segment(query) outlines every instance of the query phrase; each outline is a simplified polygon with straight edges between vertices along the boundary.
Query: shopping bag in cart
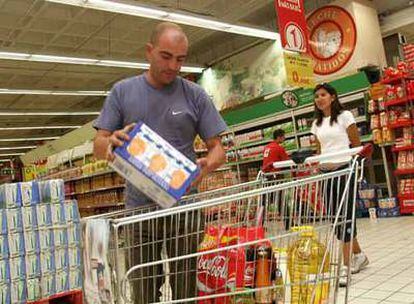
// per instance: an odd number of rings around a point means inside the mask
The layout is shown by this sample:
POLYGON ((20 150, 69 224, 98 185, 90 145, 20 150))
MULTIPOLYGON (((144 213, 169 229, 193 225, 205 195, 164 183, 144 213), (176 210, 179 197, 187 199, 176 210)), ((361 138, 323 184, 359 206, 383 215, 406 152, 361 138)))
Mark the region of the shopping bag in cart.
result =
MULTIPOLYGON (((269 242, 253 246, 237 246, 237 248, 225 249, 227 246, 238 245, 255 240, 264 239, 265 232, 263 227, 220 227, 211 225, 206 228, 204 238, 198 250, 200 252, 223 248, 220 252, 209 253, 198 257, 197 264, 197 285, 200 297, 208 295, 224 293, 238 289, 251 288, 254 286, 255 257, 255 251, 258 245, 262 246, 271 247, 269 242)), ((231 303, 231 297, 224 296, 222 297, 197 301, 201 304, 227 304, 231 303)))

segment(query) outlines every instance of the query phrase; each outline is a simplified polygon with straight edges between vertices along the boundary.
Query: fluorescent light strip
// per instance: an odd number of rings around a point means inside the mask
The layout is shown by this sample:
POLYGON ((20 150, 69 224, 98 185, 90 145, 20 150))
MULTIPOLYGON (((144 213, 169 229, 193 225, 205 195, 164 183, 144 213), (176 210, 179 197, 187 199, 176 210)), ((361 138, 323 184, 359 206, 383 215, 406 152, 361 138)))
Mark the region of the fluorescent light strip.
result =
POLYGON ((50 137, 41 137, 23 138, 4 138, 0 139, 0 142, 13 142, 28 141, 32 141, 49 140, 54 140, 60 138, 60 136, 52 136, 50 137))
POLYGON ((14 89, 0 88, 0 94, 6 94, 39 95, 52 95, 73 96, 107 96, 109 92, 110 91, 65 91, 43 90, 36 90, 18 89, 14 89))
POLYGON ((46 1, 57 3, 70 5, 122 14, 142 17, 147 18, 174 22, 187 25, 225 32, 272 40, 279 40, 280 35, 276 32, 265 30, 222 22, 200 16, 173 12, 157 8, 153 8, 126 2, 105 0, 48 0, 46 1))
POLYGON ((101 113, 99 112, 0 112, 0 116, 89 116, 98 115, 101 113))
POLYGON ((13 160, 9 159, 0 159, 0 162, 10 162, 13 160))
POLYGON ((35 126, 33 127, 0 127, 0 131, 17 130, 35 130, 52 129, 78 129, 82 127, 83 126, 35 126))
POLYGON ((0 151, 3 150, 20 150, 29 149, 33 149, 37 147, 36 145, 32 146, 25 146, 9 147, 0 147, 0 151))
POLYGON ((0 154, 0 157, 5 156, 20 156, 26 154, 24 153, 6 153, 4 154, 0 154))
MULTIPOLYGON (((137 69, 149 69, 149 63, 132 62, 126 61, 106 60, 102 60, 90 58, 69 57, 37 54, 22 53, 8 52, 0 52, 0 59, 42 62, 60 63, 67 64, 92 65, 96 66, 117 67, 137 69)), ((192 73, 202 73, 204 69, 203 67, 191 66, 184 66, 181 68, 181 72, 192 73)))

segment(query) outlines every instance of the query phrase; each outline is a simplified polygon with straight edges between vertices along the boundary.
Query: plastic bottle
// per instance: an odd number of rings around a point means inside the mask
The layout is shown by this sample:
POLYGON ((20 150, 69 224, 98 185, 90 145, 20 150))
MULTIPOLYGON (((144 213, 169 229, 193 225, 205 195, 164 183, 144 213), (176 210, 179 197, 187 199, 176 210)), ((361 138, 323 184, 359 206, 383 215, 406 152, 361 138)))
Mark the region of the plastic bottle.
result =
POLYGON ((275 304, 284 304, 285 302, 285 289, 282 272, 279 266, 279 253, 276 249, 273 252, 273 258, 272 262, 273 266, 272 273, 272 284, 274 287, 272 291, 272 303, 275 304))
MULTIPOLYGON (((270 256, 267 248, 260 247, 257 252, 256 273, 256 288, 260 288, 267 287, 271 286, 270 265, 270 259, 269 261, 270 256)), ((256 303, 259 304, 272 304, 272 288, 256 291, 255 295, 256 303)))
POLYGON ((288 266, 291 284, 291 304, 321 304, 326 303, 329 296, 329 272, 329 264, 330 258, 328 253, 323 261, 326 249, 324 245, 318 242, 318 241, 312 226, 303 226, 301 227, 294 227, 292 231, 300 232, 300 238, 290 246, 288 252, 288 266), (323 268, 319 276, 318 273, 323 262, 323 268))

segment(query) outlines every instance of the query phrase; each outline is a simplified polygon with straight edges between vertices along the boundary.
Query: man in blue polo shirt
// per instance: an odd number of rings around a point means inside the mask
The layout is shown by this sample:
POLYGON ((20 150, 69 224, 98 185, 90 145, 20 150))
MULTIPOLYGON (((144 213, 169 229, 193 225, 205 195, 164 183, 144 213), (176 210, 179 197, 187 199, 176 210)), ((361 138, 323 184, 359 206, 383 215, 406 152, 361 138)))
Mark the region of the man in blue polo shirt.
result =
MULTIPOLYGON (((128 139, 128 131, 132 129, 134 122, 142 121, 189 158, 198 163, 201 168, 201 173, 195 183, 196 184, 207 174, 222 165, 225 160, 225 154, 219 134, 226 130, 227 126, 204 90, 196 84, 182 78, 178 74, 186 58, 188 50, 188 40, 182 29, 176 24, 164 22, 155 27, 150 40, 146 47, 146 57, 150 64, 149 70, 143 74, 119 81, 115 84, 106 100, 100 115, 94 123, 97 132, 94 142, 94 153, 97 158, 113 160, 112 148, 122 145, 123 141, 128 139), (208 151, 207 156, 197 160, 192 146, 197 133, 205 141, 208 151)), ((197 236, 197 240, 190 241, 191 245, 185 244, 176 240, 167 245, 169 256, 176 255, 173 251, 183 254, 194 253, 197 247, 198 238, 202 232, 200 224, 196 227, 189 227, 189 223, 182 223, 182 217, 178 219, 170 219, 168 226, 169 237, 177 239, 183 225, 188 234, 192 232, 197 236), (175 221, 180 223, 175 226, 175 221)), ((139 231, 134 231, 145 238, 140 243, 148 243, 147 247, 156 245, 156 248, 141 248, 140 252, 151 251, 152 255, 143 257, 137 250, 132 264, 141 264, 147 261, 160 259, 160 242, 154 245, 153 239, 158 239, 165 226, 166 218, 164 224, 157 220, 157 227, 144 223, 139 231)), ((173 281, 172 291, 174 299, 195 296, 195 269, 184 268, 177 262, 177 275, 169 280, 173 281), (179 282, 184 286, 178 286, 173 282, 179 282)), ((135 303, 159 302, 158 288, 160 284, 152 279, 141 279, 141 287, 134 284, 134 295, 135 303)), ((127 182, 126 189, 126 208, 146 205, 151 202, 147 197, 127 182)), ((142 275, 147 277, 159 275, 159 269, 155 273, 149 269, 142 275)), ((189 263, 185 263, 187 268, 189 263)))

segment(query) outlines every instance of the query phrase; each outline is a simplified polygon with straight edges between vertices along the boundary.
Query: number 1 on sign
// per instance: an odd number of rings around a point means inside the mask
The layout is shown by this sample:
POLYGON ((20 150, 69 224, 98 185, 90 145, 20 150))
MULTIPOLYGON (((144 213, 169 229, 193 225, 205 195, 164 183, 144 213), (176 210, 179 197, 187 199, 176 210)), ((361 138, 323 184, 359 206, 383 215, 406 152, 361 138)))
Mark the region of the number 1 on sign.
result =
POLYGON ((291 23, 285 28, 285 32, 287 43, 287 47, 285 48, 295 51, 305 51, 305 42, 304 44, 305 39, 303 33, 299 27, 295 24, 291 23))

